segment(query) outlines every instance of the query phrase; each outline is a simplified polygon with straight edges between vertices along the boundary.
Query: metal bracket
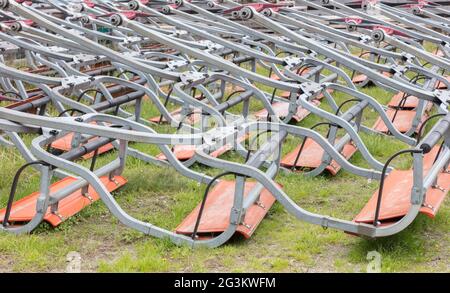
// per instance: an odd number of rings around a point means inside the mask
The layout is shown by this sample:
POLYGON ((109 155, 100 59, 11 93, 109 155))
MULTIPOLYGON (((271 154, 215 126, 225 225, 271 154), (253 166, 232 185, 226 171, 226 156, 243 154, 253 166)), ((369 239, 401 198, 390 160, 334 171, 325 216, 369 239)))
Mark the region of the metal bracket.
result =
POLYGON ((435 209, 432 205, 425 203, 423 203, 422 206, 430 209, 433 211, 435 211, 435 209))
POLYGON ((186 71, 188 72, 183 72, 180 76, 181 82, 185 85, 189 85, 194 86, 198 84, 201 84, 209 75, 205 73, 196 72, 192 71, 186 71))
POLYGON ((62 88, 66 89, 70 88, 71 90, 73 89, 77 89, 78 87, 82 87, 90 84, 91 82, 91 77, 81 76, 68 76, 70 77, 63 78, 62 81, 62 88))
POLYGON ((198 43, 206 47, 210 50, 215 51, 219 51, 224 49, 225 48, 224 46, 217 43, 213 42, 209 40, 200 40, 198 43))
POLYGON ((88 192, 85 192, 81 194, 88 199, 91 203, 95 201, 94 200, 90 195, 88 192))
POLYGON ((440 100, 444 107, 448 107, 447 106, 450 101, 450 94, 448 90, 443 91, 441 90, 436 90, 433 92, 436 97, 440 100))
POLYGON ((437 184, 436 184, 432 186, 432 188, 440 190, 442 192, 446 192, 446 189, 445 189, 437 184))
POLYGON ((264 210, 266 210, 266 208, 264 204, 260 201, 258 201, 257 200, 256 205, 260 207, 264 210))
POLYGON ((170 70, 174 70, 179 68, 187 66, 190 63, 185 60, 172 60, 168 62, 167 61, 167 66, 170 70))
POLYGON ((307 83, 302 83, 300 86, 303 92, 309 95, 313 95, 319 92, 323 89, 323 85, 326 85, 324 84, 322 85, 318 83, 312 82, 305 82, 307 83))
POLYGON ((252 229, 252 226, 247 224, 244 222, 243 221, 241 225, 245 227, 250 230, 252 229))
POLYGON ((304 59, 303 58, 299 58, 290 56, 284 58, 284 62, 286 63, 287 68, 292 68, 301 65, 304 61, 304 59))
POLYGON ((57 211, 52 211, 52 214, 56 215, 61 221, 65 221, 65 217, 64 217, 57 211))

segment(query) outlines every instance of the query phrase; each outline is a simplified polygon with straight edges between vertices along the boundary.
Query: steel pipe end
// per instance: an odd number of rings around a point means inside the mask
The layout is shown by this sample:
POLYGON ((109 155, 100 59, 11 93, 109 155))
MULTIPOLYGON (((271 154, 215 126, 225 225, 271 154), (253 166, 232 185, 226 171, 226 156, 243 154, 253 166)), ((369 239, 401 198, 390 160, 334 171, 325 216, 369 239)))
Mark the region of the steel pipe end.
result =
POLYGON ((164 14, 170 14, 172 10, 172 8, 168 5, 162 7, 161 12, 164 14))
POLYGON ((252 18, 254 14, 254 10, 252 8, 248 7, 243 7, 239 12, 239 17, 244 20, 247 20, 252 18))
POLYGON ((128 3, 127 5, 129 9, 135 11, 139 9, 140 7, 140 3, 137 1, 135 0, 133 0, 129 2, 128 3))
POLYGON ((121 15, 117 14, 115 14, 110 17, 110 23, 115 26, 118 26, 122 24, 123 23, 123 19, 121 15))
POLYGON ((417 6, 412 8, 412 13, 415 15, 422 15, 423 13, 423 12, 422 8, 421 8, 417 6))
POLYGON ((321 4, 324 5, 328 5, 330 2, 330 0, 321 0, 321 4))
POLYGON ((385 37, 385 34, 383 30, 377 29, 372 32, 371 36, 374 41, 379 42, 383 41, 385 37))
POLYGON ((271 17, 273 13, 273 10, 271 8, 267 8, 265 9, 261 12, 264 16, 269 17, 271 17))
POLYGON ((10 29, 15 32, 20 32, 22 29, 22 24, 19 22, 15 22, 10 25, 10 29))
POLYGON ((232 11, 231 14, 232 18, 239 18, 239 11, 232 11))
POLYGON ((183 4, 183 0, 175 0, 173 3, 178 7, 182 6, 183 4))
POLYGON ((213 1, 208 1, 207 3, 207 7, 210 8, 214 8, 216 5, 217 4, 213 1))

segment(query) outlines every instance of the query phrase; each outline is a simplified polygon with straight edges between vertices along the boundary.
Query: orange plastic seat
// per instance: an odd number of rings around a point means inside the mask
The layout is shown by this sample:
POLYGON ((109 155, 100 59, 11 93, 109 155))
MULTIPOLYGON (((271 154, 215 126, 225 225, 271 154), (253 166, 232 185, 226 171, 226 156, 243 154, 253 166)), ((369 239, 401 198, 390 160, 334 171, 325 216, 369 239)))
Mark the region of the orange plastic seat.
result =
POLYGON ((392 97, 391 101, 388 103, 388 107, 394 108, 409 109, 413 109, 417 107, 419 103, 419 99, 417 97, 413 96, 408 96, 403 102, 404 92, 400 92, 398 93, 392 97), (402 100, 401 106, 400 104, 400 107, 399 105, 402 100))
MULTIPOLYGON (((299 158, 294 166, 297 168, 311 168, 313 169, 319 167, 322 163, 322 158, 325 153, 323 149, 318 143, 311 139, 307 138, 299 158)), ((297 156, 301 146, 300 144, 295 150, 289 153, 283 157, 280 164, 286 168, 293 168, 297 156)), ((347 159, 351 158, 351 157, 358 149, 351 143, 347 143, 344 147, 340 153, 347 159)), ((336 175, 341 168, 341 167, 336 161, 332 160, 332 161, 326 168, 332 175, 336 175)))
MULTIPOLYGON (((282 118, 286 117, 289 113, 289 102, 276 102, 272 104, 272 106, 277 116, 278 117, 282 118)), ((292 118, 297 122, 301 121, 302 120, 307 117, 310 113, 309 111, 304 108, 298 106, 296 114, 294 114, 292 118)), ((263 110, 258 111, 255 115, 258 120, 263 120, 267 118, 268 112, 266 109, 261 109, 263 110)), ((320 105, 320 101, 314 99, 311 103, 315 104, 316 106, 320 105)))
MULTIPOLYGON (((72 142, 74 135, 74 133, 69 133, 63 137, 56 140, 50 146, 54 149, 65 152, 72 150, 72 142)), ((110 151, 114 148, 112 144, 110 143, 103 146, 102 146, 98 149, 98 153, 99 155, 107 152, 110 151)), ((87 154, 81 157, 84 159, 89 159, 93 157, 95 153, 95 151, 92 152, 87 154)), ((96 122, 92 122, 88 124, 96 125, 96 122)))
POLYGON ((439 50, 433 54, 437 56, 440 57, 444 57, 444 52, 442 50, 439 50))
MULTIPOLYGON (((185 161, 191 159, 195 154, 195 152, 196 146, 190 145, 175 145, 172 151, 175 155, 177 159, 181 161, 185 161)), ((162 153, 160 153, 157 157, 158 159, 163 160, 167 160, 166 156, 162 153)))
POLYGON ((290 98, 291 92, 287 91, 284 91, 278 94, 278 95, 283 98, 288 99, 290 98))
POLYGON ((281 79, 277 74, 274 73, 269 77, 274 80, 280 81, 281 79))
MULTIPOLYGON (((185 117, 184 121, 193 124, 197 123, 201 118, 201 111, 199 110, 194 110, 194 114, 185 117)), ((181 120, 181 114, 182 108, 179 108, 171 112, 172 117, 177 120, 181 120)), ((167 121, 163 116, 162 119, 160 115, 155 117, 149 119, 150 122, 158 123, 163 122, 163 123, 167 123, 167 121)))
MULTIPOLYGON (((73 137, 74 137, 74 133, 69 133, 63 137, 54 141, 51 145, 52 148, 57 150, 66 152, 71 150, 72 149, 72 145, 71 145, 73 137)), ((107 152, 112 150, 114 148, 112 144, 108 142, 108 144, 102 146, 98 149, 98 153, 99 155, 107 152)), ((83 159, 89 159, 93 157, 95 153, 94 151, 82 156, 83 159)))
MULTIPOLYGON (((235 194, 235 181, 222 181, 211 189, 206 200, 200 223, 198 230, 198 236, 204 238, 211 237, 215 234, 220 233, 225 231, 229 225, 231 208, 232 208, 235 194)), ((259 224, 263 219, 276 200, 265 188, 260 195, 260 202, 251 206, 247 211, 242 224, 237 227, 237 232, 247 238, 251 237, 259 224)), ((175 231, 179 234, 189 235, 193 234, 194 229, 200 209, 200 203, 180 224, 175 231)), ((246 197, 250 191, 256 184, 255 182, 245 182, 244 196, 246 197)))
MULTIPOLYGON (((88 189, 89 198, 83 195, 81 189, 73 193, 60 201, 59 200, 57 214, 51 212, 50 207, 48 209, 44 218, 45 221, 49 223, 54 227, 58 226, 60 224, 65 220, 81 211, 85 207, 89 205, 100 198, 97 193, 90 185, 88 189)), ((36 215, 36 203, 40 193, 39 191, 31 194, 13 203, 11 213, 9 219, 10 222, 28 222, 36 215)), ((101 181, 110 193, 111 192, 121 187, 127 182, 126 179, 120 176, 114 176, 114 180, 110 180, 108 176, 100 177, 101 181)), ((53 194, 58 191, 76 181, 78 179, 71 177, 67 177, 50 186, 50 194, 53 194)), ((0 212, 0 223, 4 220, 6 209, 2 209, 0 212)))
MULTIPOLYGON (((368 77, 366 75, 362 74, 358 74, 353 77, 352 82, 356 84, 365 82, 366 81, 368 77)), ((389 72, 383 72, 382 74, 387 77, 391 77, 393 75, 389 72)))
MULTIPOLYGON (((405 110, 398 110, 393 123, 396 129, 401 132, 404 133, 410 130, 416 113, 415 111, 405 110)), ((388 129, 380 116, 375 123, 373 129, 380 132, 387 133, 388 129)), ((386 112, 387 115, 391 122, 395 114, 396 110, 389 107, 386 112)), ((422 122, 428 117, 425 113, 422 118, 422 122)))
MULTIPOLYGON (((400 218, 406 215, 411 206, 411 192, 413 185, 413 170, 394 170, 386 177, 383 190, 379 216, 380 223, 393 223, 400 218)), ((438 175, 437 184, 439 188, 431 187, 427 190, 424 205, 419 211, 433 219, 437 212, 450 188, 450 173, 446 172, 442 172, 438 175), (443 192, 440 188, 445 190, 443 192)), ((366 223, 372 223, 374 220, 378 196, 378 189, 372 196, 362 210, 354 219, 355 222, 366 223)), ((427 174, 431 167, 438 150, 440 146, 436 146, 430 152, 424 156, 424 176, 427 174)))
POLYGON ((352 80, 352 82, 356 84, 361 83, 363 83, 367 78, 367 76, 363 74, 359 74, 355 76, 354 76, 352 80))
MULTIPOLYGON (((194 157, 196 148, 196 146, 190 145, 175 145, 172 151, 178 160, 182 161, 186 161, 194 157)), ((232 144, 227 144, 210 153, 209 155, 213 157, 218 157, 225 153, 233 148, 232 144)), ((160 154, 156 156, 159 160, 167 160, 167 157, 162 153, 160 153, 160 154)), ((248 136, 244 136, 240 138, 239 137, 238 142, 241 142, 245 140, 248 136)))

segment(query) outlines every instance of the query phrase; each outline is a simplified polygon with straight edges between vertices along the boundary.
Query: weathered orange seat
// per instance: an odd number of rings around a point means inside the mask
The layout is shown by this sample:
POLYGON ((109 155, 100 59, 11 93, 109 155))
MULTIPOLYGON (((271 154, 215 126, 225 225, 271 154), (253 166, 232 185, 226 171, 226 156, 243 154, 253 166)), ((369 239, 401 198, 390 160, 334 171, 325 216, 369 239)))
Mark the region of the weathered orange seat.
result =
MULTIPOLYGON (((286 117, 289 113, 289 102, 276 102, 272 104, 272 106, 277 116, 277 117, 282 118, 286 117)), ((300 107, 298 107, 296 113, 292 117, 297 123, 307 117, 310 113, 309 111, 304 108, 300 107)), ((263 110, 258 111, 255 115, 258 120, 263 120, 267 118, 268 112, 266 109, 261 109, 263 110)), ((314 99, 311 103, 315 104, 316 106, 320 105, 320 101, 314 99)))
POLYGON ((352 82, 356 84, 361 83, 365 81, 366 81, 367 77, 367 76, 363 74, 359 74, 355 76, 354 76, 352 80, 352 82))
POLYGON ((413 109, 417 107, 419 103, 419 99, 417 97, 413 96, 408 96, 403 102, 404 92, 400 92, 393 96, 391 100, 388 104, 389 107, 394 108, 409 109, 413 109), (402 103, 401 104, 401 105, 398 104, 402 103))
MULTIPOLYGON (((401 132, 404 133, 410 130, 416 113, 415 111, 407 110, 398 110, 396 115, 396 109, 390 108, 385 111, 391 122, 395 114, 395 117, 393 123, 396 129, 401 132)), ((380 132, 387 133, 388 129, 383 121, 380 116, 375 123, 373 129, 380 132)), ((425 113, 422 117, 421 121, 424 121, 428 117, 425 113)), ((419 125, 418 127, 420 127, 420 123, 419 125)))
MULTIPOLYGON (((413 185, 413 170, 395 170, 386 176, 381 201, 379 219, 380 223, 392 223, 406 215, 411 206, 411 192, 413 185)), ((437 185, 441 188, 431 187, 427 190, 424 205, 420 210, 420 212, 432 218, 435 217, 436 214, 450 188, 450 174, 446 172, 441 172, 438 176, 437 185), (440 188, 445 190, 443 192, 440 188)), ((362 210, 354 219, 355 222, 366 223, 372 223, 374 220, 378 196, 378 189, 372 196, 362 210)), ((424 176, 429 172, 439 148, 439 145, 430 152, 424 156, 424 176)))
POLYGON ((276 74, 274 72, 270 77, 271 79, 279 81, 280 80, 282 79, 276 74))
MULTIPOLYGON (((198 236, 205 238, 211 237, 215 234, 223 232, 227 229, 230 221, 230 215, 235 193, 235 181, 222 181, 211 189, 206 200, 200 223, 198 230, 198 236)), ((271 207, 274 203, 275 199, 265 188, 260 195, 260 204, 254 204, 248 208, 242 224, 237 227, 237 232, 248 238, 252 235, 271 207)), ((180 224, 175 230, 177 234, 191 235, 193 234, 200 208, 200 203, 180 224)), ((245 182, 244 197, 248 195, 250 191, 256 184, 255 182, 245 182)))
MULTIPOLYGON (((366 75, 362 74, 358 74, 353 77, 352 82, 356 84, 365 82, 366 81, 368 77, 366 75)), ((393 75, 389 72, 383 72, 382 74, 387 77, 391 77, 393 75)))
MULTIPOLYGON (((199 110, 194 110, 194 114, 185 117, 184 121, 193 124, 197 123, 201 118, 201 111, 199 110)), ((181 117, 182 108, 178 108, 170 113, 173 117, 174 119, 179 120, 183 117, 181 117)), ((163 116, 161 119, 161 116, 157 116, 149 119, 150 122, 158 123, 162 122, 163 123, 167 123, 167 121, 163 116)))
MULTIPOLYGON (((89 198, 83 195, 81 189, 73 193, 60 201, 59 200, 57 214, 50 212, 50 206, 43 219, 55 227, 62 223, 66 219, 74 215, 93 202, 99 199, 97 192, 90 186, 88 189, 89 198)), ((8 222, 28 222, 36 215, 36 204, 37 200, 40 195, 40 192, 35 192, 30 195, 23 198, 13 203, 11 212, 8 222)), ((110 180, 108 176, 100 177, 101 181, 107 189, 107 190, 111 192, 121 187, 127 182, 126 179, 120 176, 114 176, 114 181, 110 180)), ((50 194, 53 194, 69 185, 78 179, 71 177, 66 177, 50 186, 50 194)), ((0 212, 0 223, 4 220, 6 209, 2 209, 0 212)))
MULTIPOLYGON (((54 141, 51 145, 52 148, 57 150, 66 152, 71 150, 72 149, 72 145, 71 145, 73 137, 74 137, 74 133, 69 133, 63 137, 54 141)), ((99 155, 107 152, 113 149, 114 148, 112 144, 108 143, 109 144, 104 145, 99 148, 98 149, 98 153, 99 155)), ((82 156, 83 159, 89 159, 93 157, 95 153, 94 151, 82 156)))
MULTIPOLYGON (((182 161, 186 161, 194 157, 196 148, 196 146, 190 145, 175 145, 172 150, 172 151, 178 160, 182 161)), ((213 157, 218 157, 225 153, 233 148, 232 144, 227 144, 210 153, 209 155, 213 157)), ((167 160, 167 157, 162 153, 160 153, 160 154, 156 156, 159 160, 167 160)), ((238 139, 238 142, 241 142, 245 140, 248 136, 243 136, 238 139)))
POLYGON ((444 52, 441 50, 439 50, 433 53, 433 54, 439 57, 444 57, 444 52))
MULTIPOLYGON (((51 144, 51 148, 61 151, 66 152, 72 150, 72 142, 74 135, 74 133, 68 133, 68 134, 56 140, 51 144)), ((112 144, 108 142, 108 144, 102 146, 98 149, 98 153, 99 155, 107 152, 113 149, 114 148, 112 144)), ((95 153, 95 151, 88 153, 81 157, 84 159, 89 159, 93 157, 95 153)), ((88 124, 96 125, 96 122, 92 122, 88 124)), ((91 140, 93 139, 89 140, 87 141, 93 141, 91 140)))
MULTIPOLYGON (((295 165, 296 168, 315 168, 319 167, 322 163, 322 159, 325 152, 321 146, 312 139, 307 138, 305 144, 299 157, 295 165)), ((281 166, 288 168, 293 168, 296 159, 301 146, 300 144, 295 150, 289 153, 281 159, 281 166)), ((347 143, 344 147, 341 153, 347 160, 358 150, 352 143, 347 143)), ((332 161, 326 168, 332 175, 336 175, 341 168, 341 167, 336 161, 332 160, 332 161)))

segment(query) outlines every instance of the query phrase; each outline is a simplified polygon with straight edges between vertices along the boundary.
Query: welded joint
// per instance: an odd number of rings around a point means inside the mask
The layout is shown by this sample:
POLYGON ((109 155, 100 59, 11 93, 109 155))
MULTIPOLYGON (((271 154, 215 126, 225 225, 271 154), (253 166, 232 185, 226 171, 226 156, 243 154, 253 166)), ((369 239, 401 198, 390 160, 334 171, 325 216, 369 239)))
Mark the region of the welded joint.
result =
POLYGON ((411 203, 414 205, 418 205, 423 203, 424 195, 426 192, 425 188, 421 187, 413 187, 412 190, 411 199, 411 203))
POLYGON ((241 216, 240 218, 241 211, 234 207, 231 209, 230 216, 230 223, 235 225, 239 225, 241 222, 241 216))
POLYGON ((391 72, 395 75, 397 76, 401 76, 405 74, 408 71, 406 67, 401 65, 395 64, 393 64, 390 68, 391 72))

